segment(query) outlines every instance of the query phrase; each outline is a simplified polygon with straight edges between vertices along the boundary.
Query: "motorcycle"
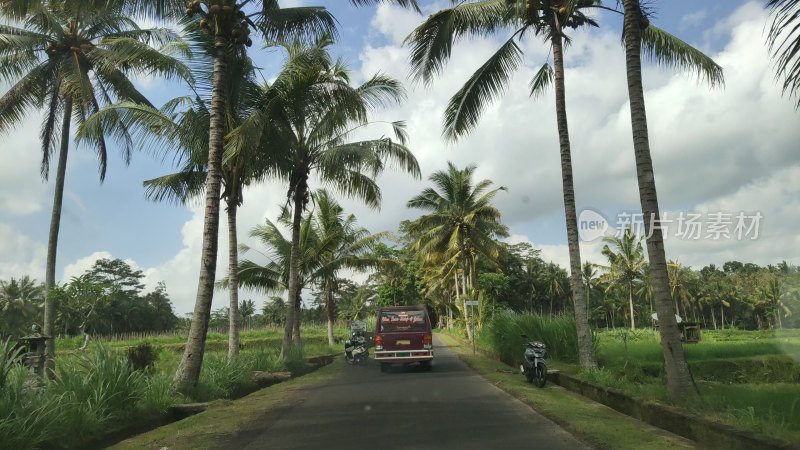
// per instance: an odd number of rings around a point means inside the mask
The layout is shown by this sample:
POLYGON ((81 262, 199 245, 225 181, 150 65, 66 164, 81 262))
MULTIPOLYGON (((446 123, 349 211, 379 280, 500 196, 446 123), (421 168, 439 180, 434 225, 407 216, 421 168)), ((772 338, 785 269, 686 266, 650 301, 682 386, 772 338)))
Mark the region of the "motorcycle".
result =
POLYGON ((367 346, 366 327, 366 323, 360 321, 356 321, 350 324, 350 330, 348 338, 345 342, 345 358, 348 363, 355 364, 365 363, 368 359, 369 352, 367 346))
MULTIPOLYGON (((546 353, 546 345, 538 341, 530 341, 525 343, 524 363, 520 365, 520 369, 529 383, 533 382, 537 387, 541 388, 545 386, 547 373, 547 368, 545 359, 546 353)), ((522 334, 521 337, 528 339, 528 335, 522 334)))

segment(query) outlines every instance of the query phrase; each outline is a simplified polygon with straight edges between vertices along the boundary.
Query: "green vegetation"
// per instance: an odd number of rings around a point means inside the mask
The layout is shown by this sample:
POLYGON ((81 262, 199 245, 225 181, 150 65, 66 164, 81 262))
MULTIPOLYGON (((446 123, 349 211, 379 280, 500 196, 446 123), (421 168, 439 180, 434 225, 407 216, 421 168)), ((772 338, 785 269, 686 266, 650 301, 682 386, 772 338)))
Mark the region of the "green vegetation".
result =
POLYGON ((338 357, 333 363, 308 375, 290 380, 267 389, 260 390, 234 401, 217 401, 206 411, 188 418, 156 429, 119 443, 111 448, 116 449, 166 448, 173 449, 199 449, 212 448, 223 442, 225 438, 238 431, 244 429, 250 424, 263 416, 272 409, 282 406, 288 398, 298 392, 321 383, 329 379, 343 368, 345 362, 338 357))
MULTIPOLYGON (((0 414, 0 441, 17 449, 40 448, 57 443, 68 448, 80 448, 89 440, 101 438, 109 432, 132 423, 162 420, 171 405, 236 397, 255 388, 252 371, 304 373, 308 367, 307 357, 337 353, 340 348, 327 346, 326 328, 318 326, 306 330, 314 342, 298 348, 285 360, 279 357, 280 330, 253 330, 243 333, 246 345, 237 358, 229 361, 227 357, 227 343, 224 335, 215 336, 220 348, 209 348, 197 387, 178 393, 172 382, 172 376, 178 365, 185 335, 123 341, 92 342, 87 352, 62 352, 56 360, 56 374, 53 380, 44 379, 33 385, 28 377, 28 369, 5 359, 11 348, 8 340, 0 348, 0 414), (155 358, 152 362, 146 355, 150 350, 155 358), (136 370, 135 365, 144 365, 143 370, 136 370), (131 357, 133 353, 138 359, 136 363, 131 357)), ((340 338, 346 335, 344 328, 338 327, 335 334, 340 338)))
MULTIPOLYGON (((704 330, 700 343, 685 346, 686 358, 703 400, 677 404, 700 415, 751 431, 794 442, 800 442, 800 330, 794 329, 752 331, 730 330, 704 330)), ((523 339, 517 336, 523 332, 548 344, 549 366, 598 385, 618 389, 637 397, 670 403, 665 378, 663 359, 658 332, 652 329, 600 331, 594 338, 600 369, 582 370, 577 366, 577 347, 574 337, 574 324, 569 317, 538 317, 532 314, 519 314, 503 311, 498 313, 478 332, 477 345, 515 367, 523 352, 523 339)))
POLYGON ((482 355, 473 356, 471 349, 446 334, 438 334, 462 360, 496 386, 519 399, 592 446, 603 448, 695 448, 692 442, 630 418, 607 407, 550 384, 543 389, 537 388, 526 382, 524 377, 518 374, 518 370, 511 368, 500 362, 482 355))

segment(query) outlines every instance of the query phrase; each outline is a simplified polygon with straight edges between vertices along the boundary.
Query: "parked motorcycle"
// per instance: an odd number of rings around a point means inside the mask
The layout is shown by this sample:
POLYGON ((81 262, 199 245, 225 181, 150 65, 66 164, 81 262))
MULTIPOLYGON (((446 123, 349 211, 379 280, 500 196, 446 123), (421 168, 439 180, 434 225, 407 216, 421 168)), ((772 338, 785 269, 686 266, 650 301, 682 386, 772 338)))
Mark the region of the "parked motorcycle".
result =
MULTIPOLYGON (((547 368, 545 359, 546 353, 546 345, 538 341, 530 341, 525 343, 524 363, 520 365, 520 370, 525 376, 528 382, 533 382, 537 387, 541 388, 545 386, 547 373, 547 368)), ((523 334, 521 336, 526 339, 529 339, 527 335, 523 334)))
POLYGON ((347 362, 351 364, 356 364, 365 363, 368 359, 369 354, 367 346, 366 323, 359 321, 355 321, 350 324, 350 330, 348 338, 345 342, 345 357, 347 362))

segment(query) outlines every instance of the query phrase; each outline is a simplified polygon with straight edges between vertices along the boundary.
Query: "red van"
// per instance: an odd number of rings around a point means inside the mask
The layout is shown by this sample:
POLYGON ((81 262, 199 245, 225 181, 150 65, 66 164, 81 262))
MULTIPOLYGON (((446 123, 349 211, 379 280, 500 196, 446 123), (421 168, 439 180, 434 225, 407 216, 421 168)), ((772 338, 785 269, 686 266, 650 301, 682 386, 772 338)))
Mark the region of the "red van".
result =
POLYGON ((431 370, 433 355, 431 325, 425 306, 403 306, 401 307, 385 307, 380 309, 377 316, 375 332, 375 359, 380 363, 381 371, 387 371, 391 364, 401 364, 418 363, 427 370, 431 370))

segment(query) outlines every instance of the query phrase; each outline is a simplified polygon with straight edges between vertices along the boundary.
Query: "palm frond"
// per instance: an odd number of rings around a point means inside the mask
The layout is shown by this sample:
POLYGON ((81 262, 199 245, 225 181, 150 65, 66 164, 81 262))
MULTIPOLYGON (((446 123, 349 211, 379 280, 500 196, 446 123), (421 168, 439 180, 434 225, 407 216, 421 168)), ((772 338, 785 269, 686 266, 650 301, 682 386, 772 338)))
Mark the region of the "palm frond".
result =
POLYGON ((479 68, 453 97, 446 108, 444 122, 444 136, 448 139, 454 141, 470 132, 476 127, 483 110, 503 92, 513 71, 518 67, 522 60, 522 52, 515 41, 516 33, 500 47, 496 53, 479 68))
POLYGON ((651 25, 642 32, 642 54, 654 62, 660 65, 686 71, 697 74, 699 78, 713 86, 724 85, 724 76, 722 67, 705 54, 685 42, 665 31, 651 25))
POLYGON ((442 10, 432 15, 406 38, 405 43, 411 45, 410 58, 412 79, 421 80, 427 85, 442 70, 451 53, 453 43, 458 39, 466 35, 490 35, 514 22, 513 15, 509 14, 506 4, 506 0, 485 0, 476 2, 461 2, 453 8, 442 10))
POLYGON ((555 73, 552 67, 549 63, 545 63, 537 72, 530 83, 530 97, 537 98, 542 95, 553 82, 555 73))
POLYGON ((800 110, 800 69, 800 1, 794 0, 769 0, 766 6, 770 8, 773 19, 768 36, 768 44, 775 62, 778 78, 783 78, 783 93, 796 97, 796 108, 800 110))

